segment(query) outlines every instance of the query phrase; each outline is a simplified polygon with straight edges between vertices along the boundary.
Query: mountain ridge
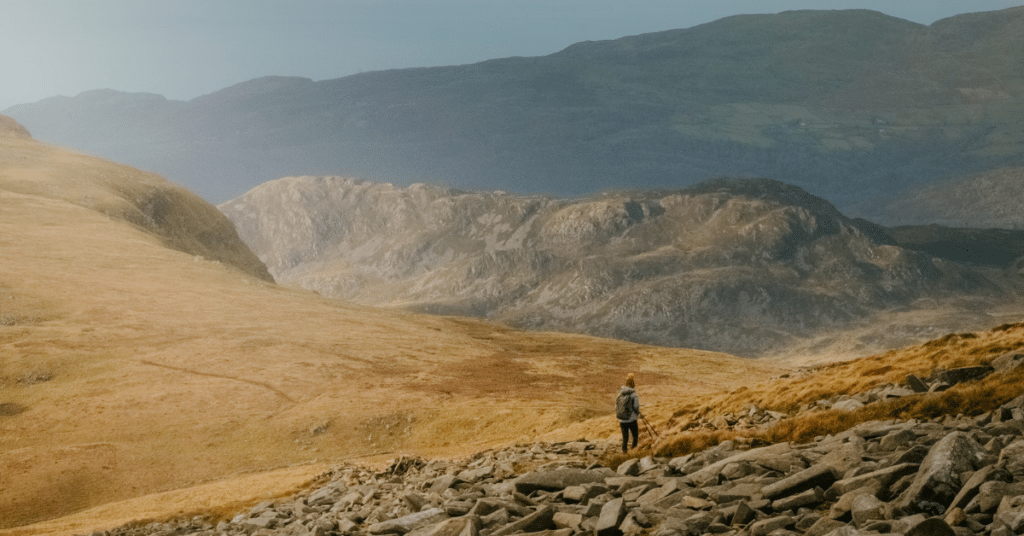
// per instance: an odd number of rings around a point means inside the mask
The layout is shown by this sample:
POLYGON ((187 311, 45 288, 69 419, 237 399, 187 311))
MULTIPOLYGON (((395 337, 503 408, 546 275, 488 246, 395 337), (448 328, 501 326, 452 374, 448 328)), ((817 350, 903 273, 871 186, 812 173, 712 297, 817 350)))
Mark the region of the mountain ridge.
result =
POLYGON ((468 65, 379 71, 322 81, 284 77, 251 80, 187 102, 159 101, 143 95, 114 106, 94 102, 96 96, 55 99, 7 110, 45 140, 81 148, 162 173, 219 203, 268 180, 297 175, 343 175, 404 185, 427 182, 474 190, 496 190, 576 196, 625 187, 679 188, 717 176, 769 177, 793 183, 838 205, 845 213, 890 225, 930 223, 904 220, 901 212, 883 209, 893 197, 936 181, 1004 166, 1021 159, 1019 118, 1024 117, 1024 85, 1010 74, 1021 59, 1011 40, 1024 19, 1021 8, 944 19, 927 27, 871 11, 806 11, 732 17, 686 29, 575 44, 548 56, 502 58, 468 65))
POLYGON ((986 327, 998 321, 987 315, 1014 302, 1014 276, 1000 268, 968 266, 900 246, 889 230, 869 222, 846 217, 834 205, 797 187, 771 180, 718 179, 680 190, 614 192, 573 200, 544 196, 520 196, 499 192, 472 192, 419 184, 405 188, 341 177, 292 177, 266 183, 220 207, 279 282, 374 306, 388 305, 436 314, 477 316, 525 329, 585 333, 663 346, 711 349, 744 356, 852 354, 877 351, 926 338, 955 325, 986 327))

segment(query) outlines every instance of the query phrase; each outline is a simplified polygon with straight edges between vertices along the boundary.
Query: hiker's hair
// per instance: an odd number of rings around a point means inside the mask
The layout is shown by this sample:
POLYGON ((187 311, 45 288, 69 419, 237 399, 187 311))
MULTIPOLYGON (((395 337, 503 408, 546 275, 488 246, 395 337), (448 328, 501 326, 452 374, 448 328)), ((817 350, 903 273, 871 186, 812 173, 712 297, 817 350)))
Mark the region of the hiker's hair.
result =
POLYGON ((635 388, 635 385, 634 374, 630 373, 627 377, 626 381, 626 385, 631 388, 635 388))

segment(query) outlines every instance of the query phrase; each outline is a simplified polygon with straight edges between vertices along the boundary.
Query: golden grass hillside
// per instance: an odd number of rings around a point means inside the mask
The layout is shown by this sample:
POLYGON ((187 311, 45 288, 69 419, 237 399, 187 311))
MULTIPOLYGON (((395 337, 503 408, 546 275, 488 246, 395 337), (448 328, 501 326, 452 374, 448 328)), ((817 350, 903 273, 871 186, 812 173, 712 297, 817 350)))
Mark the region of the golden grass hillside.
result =
POLYGON ((617 432, 611 415, 614 395, 626 371, 638 374, 652 416, 666 419, 685 397, 720 392, 776 374, 781 367, 708 352, 655 348, 589 337, 519 332, 479 321, 424 316, 350 305, 273 284, 229 229, 193 195, 149 173, 37 143, 6 118, 0 125, 0 468, 0 534, 71 534, 115 526, 142 517, 160 517, 201 509, 227 508, 293 489, 336 461, 412 454, 455 457, 492 446, 552 433, 604 437, 617 432))
POLYGON ((760 383, 743 386, 715 396, 692 399, 678 407, 671 417, 660 423, 665 429, 664 440, 655 445, 654 453, 663 456, 675 456, 697 451, 724 441, 742 439, 761 443, 808 442, 819 436, 839 433, 863 422, 896 419, 915 419, 924 420, 961 415, 976 416, 995 409, 1024 394, 1024 368, 994 373, 978 381, 962 383, 942 392, 918 394, 868 405, 853 411, 810 409, 819 400, 860 393, 877 386, 889 384, 905 385, 909 374, 925 378, 937 371, 989 365, 1000 356, 1024 348, 1024 321, 1000 326, 981 332, 952 334, 918 345, 849 361, 820 365, 796 374, 788 374, 760 383), (792 416, 772 426, 747 430, 706 430, 697 424, 718 415, 743 413, 752 405, 767 410, 785 413, 792 416))

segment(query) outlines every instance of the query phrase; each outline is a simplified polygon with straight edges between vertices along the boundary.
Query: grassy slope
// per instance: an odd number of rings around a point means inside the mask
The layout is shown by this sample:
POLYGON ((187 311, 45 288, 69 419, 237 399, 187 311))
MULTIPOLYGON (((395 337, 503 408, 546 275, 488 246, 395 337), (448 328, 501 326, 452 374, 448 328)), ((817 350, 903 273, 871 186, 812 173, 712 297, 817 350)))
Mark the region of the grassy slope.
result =
POLYGON ((167 515, 200 505, 213 508, 292 489, 330 461, 408 453, 449 457, 549 432, 590 419, 571 433, 603 437, 614 431, 611 401, 625 371, 636 371, 655 405, 649 412, 667 418, 679 397, 713 392, 774 373, 780 368, 712 353, 652 348, 593 338, 514 331, 480 322, 421 316, 353 306, 277 286, 261 278, 259 270, 168 248, 170 227, 131 221, 135 213, 147 214, 145 200, 175 189, 159 178, 123 166, 41 145, 9 128, 0 130, 0 409, 0 479, 0 517, 7 528, 48 520, 48 524, 15 530, 11 534, 66 533, 119 524, 135 518, 167 515), (144 497, 213 481, 223 483, 153 500, 144 497), (295 469, 262 478, 241 478, 288 466, 295 469), (105 508, 78 518, 56 519, 95 507, 105 508), (151 196, 126 195, 144 185, 151 196))
POLYGON ((657 446, 656 453, 666 456, 681 455, 727 439, 748 438, 774 443, 786 441, 805 442, 820 436, 841 432, 861 422, 895 419, 930 419, 962 415, 975 416, 994 409, 1024 394, 1024 368, 992 374, 980 381, 959 384, 943 392, 919 394, 867 406, 855 411, 813 411, 784 421, 769 429, 746 431, 707 431, 694 428, 699 419, 728 413, 741 414, 753 404, 761 408, 792 414, 818 400, 860 393, 879 385, 904 384, 909 373, 926 379, 935 371, 974 366, 986 366, 1002 354, 1024 348, 1024 322, 1001 325, 985 332, 951 334, 926 343, 846 362, 822 365, 809 372, 781 377, 680 406, 672 417, 662 424, 668 431, 666 440, 657 446))

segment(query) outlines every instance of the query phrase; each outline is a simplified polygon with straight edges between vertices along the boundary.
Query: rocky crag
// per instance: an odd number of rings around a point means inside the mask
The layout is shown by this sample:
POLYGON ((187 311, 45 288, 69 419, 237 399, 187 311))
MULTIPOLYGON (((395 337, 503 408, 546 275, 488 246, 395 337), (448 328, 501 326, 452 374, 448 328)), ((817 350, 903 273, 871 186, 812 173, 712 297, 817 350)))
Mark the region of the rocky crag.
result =
MULTIPOLYGON (((521 445, 480 453, 469 459, 453 462, 398 458, 385 471, 371 471, 351 464, 339 467, 312 488, 289 498, 264 503, 216 524, 205 517, 127 526, 97 533, 93 536, 201 535, 206 536, 504 536, 519 534, 534 536, 693 536, 711 534, 742 536, 802 536, 906 535, 1009 536, 1024 530, 1024 396, 978 416, 951 415, 926 421, 872 421, 805 443, 752 444, 744 441, 727 441, 701 452, 668 458, 646 457, 629 459, 611 469, 603 464, 618 447, 616 441, 521 445)), ((975 381, 993 368, 976 367, 939 372, 931 384, 909 376, 906 391, 941 390, 953 383, 975 381)), ((1024 364, 1024 354, 1012 352, 992 362, 994 369, 1005 370, 1024 364)), ((868 403, 882 392, 901 397, 897 386, 886 385, 862 396, 868 403)), ((820 407, 807 407, 800 412, 821 411, 820 407)))
POLYGON ((403 188, 337 177, 300 177, 274 180, 219 206, 279 282, 317 291, 323 295, 373 305, 399 306, 422 312, 483 317, 521 328, 583 333, 663 346, 701 348, 748 356, 802 353, 841 355, 870 353, 932 338, 954 330, 987 328, 1000 322, 988 315, 992 308, 1012 303, 1014 293, 1006 285, 1010 275, 998 269, 958 263, 900 247, 885 228, 845 216, 827 201, 777 181, 720 179, 677 191, 610 193, 578 200, 488 192, 466 192, 424 185, 403 188))

